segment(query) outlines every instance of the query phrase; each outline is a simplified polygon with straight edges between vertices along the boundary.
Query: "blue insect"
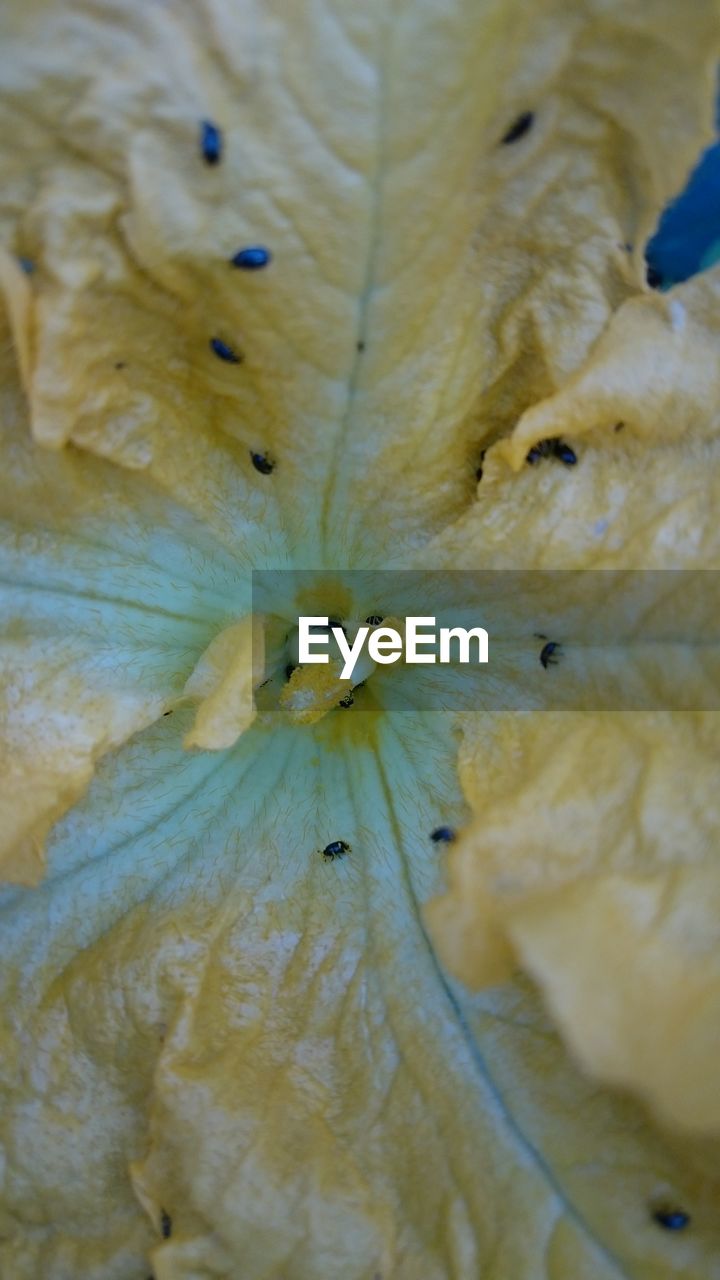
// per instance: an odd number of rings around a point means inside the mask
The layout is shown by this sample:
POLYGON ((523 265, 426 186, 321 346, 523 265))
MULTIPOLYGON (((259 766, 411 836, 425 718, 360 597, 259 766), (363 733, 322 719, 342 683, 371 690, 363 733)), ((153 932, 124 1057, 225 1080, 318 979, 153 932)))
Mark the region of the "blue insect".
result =
POLYGON ((526 458, 528 464, 533 465, 544 458, 555 458, 566 466, 574 466, 577 462, 577 456, 570 446, 557 437, 539 441, 529 451, 526 458))
POLYGON ((527 134, 531 128, 534 122, 534 113, 530 111, 526 111, 519 115, 501 139, 503 145, 512 144, 527 134))
POLYGON ((454 842, 456 838, 456 834, 454 830, 448 826, 440 826, 433 830, 430 837, 434 843, 450 843, 454 842))
POLYGON ((653 1218, 655 1222, 666 1230, 673 1231, 677 1231, 682 1230, 688 1226, 691 1220, 689 1214, 682 1209, 665 1207, 660 1207, 653 1211, 653 1218))
POLYGON ((250 271, 262 269, 270 263, 272 255, 268 249, 262 246, 251 246, 239 250, 230 260, 234 267, 250 271))
POLYGON ((219 163, 222 157, 223 147, 223 138, 221 130, 212 121, 202 120, 200 127, 200 148, 202 156, 206 164, 213 166, 219 163))
POLYGON ((542 648, 539 659, 544 669, 551 665, 557 665, 557 663, 561 648, 560 642, 549 641, 542 648))
POLYGON ((267 475, 271 474, 275 468, 275 463, 266 455, 251 451, 250 455, 253 466, 260 474, 267 475))
POLYGON ((323 857, 329 862, 342 857, 352 850, 350 845, 343 840, 335 840, 327 844, 323 851, 323 857))
POLYGON ((242 357, 235 352, 232 347, 219 338, 215 337, 210 340, 209 345, 214 354, 220 359, 228 363, 237 364, 241 363, 242 357))

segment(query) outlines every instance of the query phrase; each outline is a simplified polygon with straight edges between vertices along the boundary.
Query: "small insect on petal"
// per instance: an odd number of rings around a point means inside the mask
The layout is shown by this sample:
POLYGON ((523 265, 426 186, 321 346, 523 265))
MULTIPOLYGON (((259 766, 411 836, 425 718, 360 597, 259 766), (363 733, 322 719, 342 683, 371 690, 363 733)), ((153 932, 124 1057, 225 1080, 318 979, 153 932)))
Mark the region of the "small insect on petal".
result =
POLYGON ((535 465, 540 460, 546 458, 553 458, 561 462, 566 466, 574 466, 577 462, 577 457, 573 449, 558 437, 551 437, 537 442, 529 451, 526 457, 526 462, 531 465, 535 465))
POLYGON ((433 830, 430 837, 434 843, 451 843, 455 841, 456 837, 455 831, 451 828, 447 826, 440 826, 433 830))
POLYGON ((326 860, 331 861, 344 856, 351 851, 350 845, 346 842, 342 840, 335 840, 326 845, 323 851, 323 856, 326 860))
POLYGON ((534 465, 543 458, 552 456, 552 441, 548 439, 539 441, 531 448, 526 456, 526 462, 530 465, 534 465))
POLYGON ((526 111, 519 115, 501 139, 503 145, 511 144, 520 139, 528 133, 534 122, 534 113, 530 111, 526 111))
POLYGON ((339 701, 338 706, 346 709, 351 707, 354 703, 354 699, 353 692, 351 691, 346 695, 339 701))
POLYGON ((557 665, 558 658, 561 648, 560 642, 550 641, 544 645, 539 656, 539 660, 544 669, 547 669, 549 665, 557 665))
POLYGON ((271 474, 274 470, 276 464, 266 455, 251 451, 250 455, 253 466, 260 474, 267 475, 271 474))
POLYGON ((377 626, 381 624, 383 620, 383 616, 374 614, 366 617, 365 621, 366 625, 373 626, 377 626))
POLYGON ((654 1210, 652 1215, 655 1222, 665 1230, 674 1231, 682 1230, 688 1226, 691 1220, 689 1214, 685 1211, 681 1209, 662 1206, 654 1210))
POLYGON ((239 355, 226 343, 222 339, 215 337, 210 340, 209 345, 214 354, 220 359, 228 363, 237 364, 241 363, 242 357, 239 355))
POLYGON ((271 253, 267 248, 260 246, 251 246, 239 250, 231 259, 231 265, 240 269, 252 271, 262 269, 271 262, 271 253))
POLYGON ((559 440, 553 455, 566 466, 574 466, 577 462, 577 456, 570 446, 559 440))
POLYGON ((169 1239, 172 1232, 172 1224, 170 1216, 164 1209, 161 1209, 161 1231, 163 1239, 169 1239))
POLYGON ((212 166, 218 164, 222 158, 223 144, 223 139, 221 131, 212 121, 202 120, 200 126, 200 150, 205 163, 212 166))

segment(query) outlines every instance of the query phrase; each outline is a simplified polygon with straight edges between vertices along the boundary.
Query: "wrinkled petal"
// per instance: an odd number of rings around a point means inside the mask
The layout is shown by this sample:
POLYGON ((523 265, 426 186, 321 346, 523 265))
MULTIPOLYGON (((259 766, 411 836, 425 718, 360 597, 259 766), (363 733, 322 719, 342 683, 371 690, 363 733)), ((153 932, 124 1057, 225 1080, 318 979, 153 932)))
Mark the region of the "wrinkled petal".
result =
POLYGON ((557 395, 526 411, 510 440, 497 452, 521 468, 532 445, 549 436, 582 436, 596 430, 626 431, 631 439, 639 439, 655 448, 671 445, 696 446, 717 437, 720 391, 720 270, 700 276, 666 294, 629 300, 620 308, 592 351, 591 357, 557 395))
MULTIPOLYGON (((700 1131, 720 1123, 714 1088, 718 1017, 706 950, 693 948, 693 902, 700 912, 697 930, 705 935, 702 895, 688 889, 678 896, 689 933, 688 955, 677 956, 660 997, 647 955, 665 934, 617 920, 615 872, 650 877, 647 892, 669 893, 685 861, 709 862, 718 840, 718 815, 711 792, 720 741, 715 717, 616 717, 552 719, 543 716, 498 723, 492 733, 487 717, 469 729, 463 777, 477 818, 451 857, 451 892, 430 913, 443 957, 473 986, 497 982, 521 962, 537 977, 576 1055, 590 1073, 644 1094, 665 1120, 700 1131), (573 943, 580 938, 573 907, 589 915, 591 902, 599 908, 596 927, 585 929, 576 961, 573 943), (709 993, 696 1001, 697 1029, 676 1037, 670 1027, 685 1025, 696 984, 709 993), (606 965, 616 931, 625 941, 622 965, 606 965), (532 922, 534 945, 527 944, 519 916, 532 922), (659 1052, 668 1035, 675 1041, 672 1055, 659 1052), (604 992, 601 1001, 591 995, 592 982, 604 992)), ((720 549, 716 512, 720 497, 718 429, 720 278, 716 271, 659 297, 631 301, 622 306, 584 364, 559 393, 528 410, 515 429, 485 460, 476 509, 436 543, 432 554, 456 567, 525 564, 586 567, 717 568, 720 549), (578 464, 571 470, 548 461, 529 468, 523 461, 531 445, 551 435, 577 442, 578 464), (523 470, 508 474, 507 462, 523 470)), ((567 661, 561 675, 570 695, 583 667, 582 653, 567 661)), ((633 657, 618 648, 614 657, 632 680, 633 657)), ((678 625, 688 622, 681 590, 677 602, 678 625)), ((566 600, 542 603, 561 619, 566 600)))
MULTIPOLYGON (((515 474, 493 444, 587 364, 618 306, 642 289, 642 239, 708 134, 718 28, 714 4, 698 1, 692 21, 670 0, 557 3, 346 4, 218 3, 112 6, 95 0, 72 7, 31 3, 8 11, 0 163, 5 174, 0 219, 8 248, 36 263, 30 283, 2 274, 36 442, 60 455, 22 464, 46 479, 29 504, 22 475, 2 498, 10 526, 31 529, 33 579, 24 565, 9 582, 64 588, 63 605, 26 610, 41 638, 67 626, 67 673, 49 688, 84 733, 83 796, 50 833, 49 878, 33 893, 7 892, 4 907, 2 1270, 17 1280, 127 1280, 190 1277, 441 1280, 482 1274, 486 1280, 718 1278, 717 1149, 661 1137, 633 1105, 605 1094, 576 1072, 523 984, 474 998, 445 979, 422 925, 421 904, 439 888, 440 862, 430 831, 468 818, 454 780, 455 741, 445 721, 368 716, 289 726, 262 712, 246 727, 247 648, 223 641, 247 614, 251 566, 374 564, 413 556, 438 534, 427 563, 593 564, 601 505, 616 494, 615 554, 650 555, 668 538, 666 507, 688 517, 678 563, 704 564, 713 540, 689 533, 715 482, 694 492, 714 444, 670 476, 678 448, 641 471, 616 449, 611 463, 515 474), (669 1241, 651 1217, 659 1197, 689 1208, 693 1233, 669 1241), (224 130, 224 163, 204 165, 197 127, 210 117, 224 130), (229 261, 246 244, 266 244, 273 257, 264 270, 246 274, 229 261), (487 500, 472 480, 483 447, 489 446, 487 500), (529 109, 535 113, 525 137, 503 144, 509 128, 529 109), (147 618, 135 619, 129 588, 147 597, 147 618), (194 732, 210 750, 184 751, 194 732)), ((497 822, 511 822, 521 774, 497 822)), ((507 949, 519 945, 500 919, 492 922, 507 949)), ((31 648, 33 672, 49 659, 31 648)))
POLYGON ((264 675, 264 634, 261 619, 249 616, 217 633, 200 658, 184 688, 184 696, 200 701, 193 726, 184 740, 184 746, 210 749, 222 749, 231 746, 252 722, 256 713, 253 694, 264 675))
POLYGON ((715 779, 720 740, 718 715, 624 713, 589 716, 571 714, 497 717, 492 736, 490 724, 468 726, 461 755, 463 785, 476 815, 450 856, 450 891, 430 906, 428 917, 442 957, 452 970, 475 988, 504 980, 519 963, 537 978, 576 1056, 591 1075, 641 1093, 653 1103, 664 1121, 702 1133, 720 1129, 716 1065, 720 1034, 720 972, 717 966, 717 847, 720 836, 720 807, 715 779))
POLYGON ((2 1267, 17 1280, 81 1273, 88 1280, 144 1275, 149 1268, 163 1280, 213 1275, 259 1277, 418 1276, 553 1277, 715 1277, 717 1273, 716 1178, 703 1147, 673 1143, 654 1133, 638 1110, 591 1087, 573 1070, 530 994, 512 986, 481 1000, 448 985, 429 946, 417 907, 437 886, 441 866, 429 833, 440 818, 457 824, 462 816, 449 742, 433 716, 386 722, 373 739, 340 741, 331 720, 278 733, 258 720, 230 752, 183 754, 179 741, 192 715, 189 709, 159 723, 101 766, 85 800, 55 828, 49 877, 35 893, 6 897, 3 922, 11 947, 4 973, 3 1019, 13 1047, 3 1053, 5 1170, 2 1267), (670 1243, 652 1220, 652 1205, 669 1197, 693 1214, 692 1235, 670 1243), (331 837, 351 845, 346 857, 328 863, 320 851, 331 837), (172 1234, 162 1239, 163 1214, 172 1234))
POLYGON ((432 0, 400 6, 296 5, 289 22, 285 4, 209 1, 164 7, 125 4, 121 23, 100 3, 63 7, 45 3, 24 6, 8 17, 0 161, 13 174, 0 215, 8 243, 32 259, 33 366, 28 381, 34 437, 54 447, 68 441, 148 473, 226 536, 264 527, 264 555, 334 562, 374 559, 422 540, 467 509, 478 451, 577 368, 621 301, 642 287, 642 244, 664 200, 678 188, 709 129, 718 26, 713 3, 697 0, 690 23, 669 0, 580 4, 456 0, 439 10, 432 0), (210 116, 225 131, 224 162, 209 168, 199 153, 198 124, 210 116), (265 270, 245 273, 229 264, 239 247, 260 242, 273 252, 265 270), (535 113, 530 131, 514 143, 501 141, 527 110, 535 113), (251 465, 252 450, 272 457, 277 469, 261 478, 251 465), (238 361, 219 360, 209 344, 218 338, 238 361))
POLYGON ((474 506, 423 553, 433 563, 452 568, 716 568, 720 562, 716 511, 720 501, 719 426, 720 422, 720 272, 714 272, 678 287, 661 298, 634 299, 620 308, 586 362, 559 393, 535 405, 522 416, 513 433, 486 454, 474 506), (559 437, 572 443, 579 461, 571 468, 548 459, 530 467, 523 462, 531 446, 547 437, 559 437))
POLYGON ((585 1071, 608 1082, 643 1093, 664 1121, 702 1133, 720 1130, 716 1063, 720 1054, 720 872, 715 864, 660 872, 648 877, 611 875, 574 884, 544 902, 517 909, 508 930, 524 966, 536 977, 547 994, 548 1001, 585 1071))
POLYGON ((30 884, 42 875, 44 841, 51 826, 86 789, 98 759, 173 707, 197 658, 242 592, 232 565, 193 520, 145 483, 130 484, 120 471, 74 452, 60 459, 42 455, 30 445, 23 401, 10 365, 6 331, 4 342, 0 436, 3 460, 0 483, 0 878, 30 884), (213 568, 208 572, 205 559, 211 555, 213 568))

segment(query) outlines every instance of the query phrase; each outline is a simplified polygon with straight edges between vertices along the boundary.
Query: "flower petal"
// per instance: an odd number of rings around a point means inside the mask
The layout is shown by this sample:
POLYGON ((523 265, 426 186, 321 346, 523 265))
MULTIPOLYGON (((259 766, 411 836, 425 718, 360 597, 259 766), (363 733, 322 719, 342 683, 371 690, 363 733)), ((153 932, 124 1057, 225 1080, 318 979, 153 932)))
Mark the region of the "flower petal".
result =
POLYGON ((590 716, 567 714, 503 717, 468 728, 462 755, 463 782, 476 817, 450 854, 450 893, 431 905, 428 916, 442 956, 452 970, 475 988, 502 980, 520 962, 537 978, 576 1056, 591 1075, 635 1090, 651 1100, 664 1120, 701 1133, 720 1129, 716 1084, 717 1047, 720 1042, 720 974, 715 963, 717 886, 714 850, 720 837, 720 810, 714 778, 720 732, 718 715, 624 713, 590 716))
POLYGON ((55 830, 49 878, 35 892, 6 896, 3 924, 10 950, 4 969, 3 1127, 7 1158, 0 1263, 18 1280, 81 1274, 89 1280, 130 1280, 151 1266, 159 1280, 206 1276, 332 1280, 373 1275, 444 1280, 449 1275, 567 1277, 709 1277, 717 1262, 718 1232, 711 1199, 716 1185, 702 1147, 672 1143, 653 1133, 638 1110, 587 1085, 571 1067, 528 991, 511 987, 482 999, 467 997, 443 978, 420 921, 418 906, 438 885, 438 855, 429 833, 440 818, 457 824, 462 814, 446 733, 434 717, 397 717, 363 743, 346 715, 277 733, 258 721, 227 753, 183 753, 178 746, 192 713, 180 710, 102 762, 86 798, 55 830), (656 1199, 669 1196, 693 1215, 693 1232, 670 1242, 651 1217, 656 1199), (347 856, 327 862, 320 851, 329 838, 347 840, 347 856))
POLYGON ((217 633, 199 660, 184 688, 184 696, 200 699, 194 724, 184 741, 184 746, 210 749, 221 749, 231 746, 252 722, 256 713, 253 698, 254 687, 262 680, 264 661, 264 634, 261 619, 250 615, 217 633))
POLYGON ((661 871, 649 877, 610 874, 570 885, 545 901, 518 908, 509 925, 509 933, 525 968, 537 978, 559 1023, 584 1070, 615 1086, 634 1089, 645 1096, 664 1121, 703 1134, 720 1132, 720 1112, 716 1066, 720 1052, 720 874, 715 864, 661 871))
POLYGON ((3 455, 0 486, 0 877, 31 884, 42 875, 44 841, 50 827, 86 789, 98 758, 164 713, 180 697, 185 679, 218 625, 227 620, 234 596, 242 613, 236 570, 220 549, 190 517, 138 478, 132 485, 116 468, 73 452, 60 459, 41 454, 29 441, 23 400, 13 373, 5 332, 3 339, 0 443, 3 455), (211 554, 212 573, 204 567, 211 554))
POLYGON ((80 5, 46 3, 8 15, 5 60, 8 70, 0 152, 12 175, 1 220, 16 250, 34 259, 30 396, 34 435, 49 446, 72 442, 151 475, 226 537, 239 530, 281 562, 289 550, 299 563, 385 561, 388 547, 413 546, 466 509, 478 449, 511 429, 522 410, 555 389, 581 364, 618 303, 642 287, 642 245, 663 202, 680 185, 702 142, 710 139, 714 67, 720 33, 712 0, 697 0, 690 23, 666 0, 525 4, 518 0, 415 2, 392 14, 385 4, 300 6, 289 19, 284 4, 195 2, 159 8, 131 0, 118 22, 98 0, 80 5), (222 163, 207 166, 198 144, 199 123, 213 117, 225 136, 222 163), (239 271, 232 263, 248 244, 272 251, 263 270, 239 271), (273 473, 257 477, 251 454, 273 458, 273 473))
POLYGON ((451 568, 614 568, 631 569, 716 568, 720 563, 720 543, 716 513, 720 498, 720 447, 718 401, 720 394, 720 272, 714 270, 659 297, 632 299, 620 308, 582 366, 558 393, 536 404, 521 417, 512 434, 486 453, 475 505, 423 551, 423 562, 451 568), (530 467, 524 463, 531 446, 548 436, 569 440, 577 455, 577 465, 567 467, 550 458, 530 467))

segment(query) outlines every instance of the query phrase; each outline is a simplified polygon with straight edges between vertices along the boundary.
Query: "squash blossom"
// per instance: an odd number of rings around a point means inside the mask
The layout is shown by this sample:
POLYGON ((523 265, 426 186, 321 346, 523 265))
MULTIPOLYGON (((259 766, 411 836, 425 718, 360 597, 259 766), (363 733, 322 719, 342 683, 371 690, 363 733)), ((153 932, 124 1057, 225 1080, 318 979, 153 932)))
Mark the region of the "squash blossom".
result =
MULTIPOLYGON (((343 704, 334 668, 298 669, 287 647, 287 618, 253 610, 252 569, 306 570, 713 569, 720 567, 720 266, 664 293, 648 287, 643 252, 661 211, 710 139, 720 16, 712 0, 199 0, 26 0, 3 7, 1 49, 0 866, 2 873, 0 1276, 10 1280, 719 1280, 720 1092, 719 716, 711 711, 386 711, 376 671, 343 704)), ((535 679, 572 680, 572 661, 542 664, 527 620, 535 679)), ((316 610, 346 616, 331 588, 316 610)), ((368 598, 362 616, 393 612, 368 598)))

